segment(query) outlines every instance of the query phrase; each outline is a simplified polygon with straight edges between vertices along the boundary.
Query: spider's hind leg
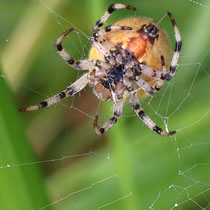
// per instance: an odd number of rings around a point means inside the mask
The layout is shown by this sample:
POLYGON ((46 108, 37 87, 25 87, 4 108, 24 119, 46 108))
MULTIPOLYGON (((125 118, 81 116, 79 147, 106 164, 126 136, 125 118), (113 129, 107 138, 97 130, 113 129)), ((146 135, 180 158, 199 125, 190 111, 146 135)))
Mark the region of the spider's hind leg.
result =
POLYGON ((161 88, 164 83, 165 79, 165 76, 167 72, 166 67, 164 56, 161 55, 160 57, 161 65, 161 71, 157 71, 157 70, 151 68, 144 64, 141 64, 141 71, 143 74, 148 76, 154 79, 155 82, 156 80, 156 84, 154 88, 152 87, 146 82, 141 78, 136 82, 139 86, 140 87, 146 92, 150 94, 154 94, 158 92, 161 88))
POLYGON ((176 133, 176 131, 164 131, 153 122, 146 114, 140 106, 139 104, 139 100, 135 92, 134 94, 130 94, 130 102, 133 108, 137 115, 149 128, 157 133, 157 134, 165 136, 169 136, 172 135, 176 133))
POLYGON ((114 125, 121 116, 122 115, 123 107, 123 101, 119 102, 118 102, 114 104, 113 111, 114 116, 107 121, 100 127, 98 127, 98 116, 96 116, 94 123, 94 127, 96 134, 100 136, 114 125))

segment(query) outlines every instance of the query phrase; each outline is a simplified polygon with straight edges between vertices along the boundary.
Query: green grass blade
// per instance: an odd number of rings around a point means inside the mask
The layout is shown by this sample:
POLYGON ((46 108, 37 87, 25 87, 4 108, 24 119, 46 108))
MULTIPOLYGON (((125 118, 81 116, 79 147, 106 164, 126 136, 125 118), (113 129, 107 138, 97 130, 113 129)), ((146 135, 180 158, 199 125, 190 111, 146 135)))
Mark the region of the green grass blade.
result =
POLYGON ((47 204, 48 203, 46 197, 43 185, 42 177, 36 165, 31 164, 27 165, 21 165, 21 164, 33 162, 35 160, 31 150, 26 140, 22 123, 19 117, 18 111, 12 99, 12 96, 5 82, 5 80, 1 75, 0 80, 0 93, 1 97, 0 106, 0 209, 7 210, 26 210, 37 209, 47 204))

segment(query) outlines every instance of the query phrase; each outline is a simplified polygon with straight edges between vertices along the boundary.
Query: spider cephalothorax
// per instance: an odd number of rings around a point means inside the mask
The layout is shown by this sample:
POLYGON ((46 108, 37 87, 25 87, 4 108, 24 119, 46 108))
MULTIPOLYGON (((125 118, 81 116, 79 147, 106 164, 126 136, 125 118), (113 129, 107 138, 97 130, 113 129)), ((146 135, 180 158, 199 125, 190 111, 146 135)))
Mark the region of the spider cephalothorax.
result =
POLYGON ((132 18, 124 19, 114 24, 100 29, 113 11, 120 9, 127 9, 136 10, 132 6, 121 4, 112 4, 102 17, 97 22, 93 29, 93 33, 89 40, 93 46, 90 51, 89 59, 79 61, 75 62, 73 58, 65 51, 61 44, 63 38, 74 29, 69 29, 60 36, 54 44, 60 56, 65 60, 67 64, 78 70, 90 70, 82 76, 65 90, 54 96, 36 105, 23 109, 19 111, 31 111, 50 106, 69 96, 71 96, 82 90, 88 84, 93 87, 94 94, 101 100, 109 100, 114 103, 113 112, 113 116, 99 128, 97 124, 98 119, 97 115, 94 124, 95 131, 99 136, 115 124, 122 114, 124 102, 128 100, 131 104, 138 117, 152 130, 161 135, 173 135, 175 132, 164 131, 160 128, 148 117, 140 106, 139 100, 149 94, 154 94, 158 92, 162 86, 165 80, 171 80, 174 76, 176 72, 177 64, 182 44, 180 34, 172 14, 168 13, 173 25, 176 40, 175 51, 171 60, 171 49, 166 34, 160 26, 152 20, 148 18, 132 18), (166 70, 170 65, 170 71, 166 70))
POLYGON ((130 92, 134 90, 132 82, 139 80, 138 79, 141 74, 141 68, 140 64, 135 56, 129 51, 122 48, 121 44, 118 45, 110 51, 110 55, 106 59, 112 62, 106 62, 106 68, 104 67, 102 68, 98 62, 97 67, 98 68, 94 68, 90 73, 90 79, 93 84, 94 88, 94 92, 96 96, 103 100, 110 100, 114 102, 122 100, 125 95, 125 92, 130 92))

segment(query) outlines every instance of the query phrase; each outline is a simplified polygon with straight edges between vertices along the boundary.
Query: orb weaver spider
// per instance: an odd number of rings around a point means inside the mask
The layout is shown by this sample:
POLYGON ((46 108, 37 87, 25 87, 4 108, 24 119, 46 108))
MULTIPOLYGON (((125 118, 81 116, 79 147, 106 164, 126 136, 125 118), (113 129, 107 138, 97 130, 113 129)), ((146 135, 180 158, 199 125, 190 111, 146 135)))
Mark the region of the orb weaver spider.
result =
POLYGON ((126 9, 137 10, 134 7, 127 5, 117 3, 110 6, 103 16, 95 24, 92 35, 89 40, 93 46, 90 51, 89 58, 84 60, 76 61, 66 52, 61 43, 64 37, 74 30, 71 28, 65 32, 56 40, 55 45, 58 53, 68 65, 78 70, 90 70, 86 73, 66 89, 38 104, 27 108, 20 109, 20 111, 29 111, 36 110, 47 107, 59 102, 68 96, 72 96, 80 91, 88 85, 92 87, 95 95, 100 99, 106 101, 108 100, 114 103, 113 110, 113 116, 100 127, 98 127, 98 116, 96 116, 94 123, 94 127, 96 134, 101 135, 114 125, 121 116, 125 101, 129 101, 138 117, 151 129, 160 135, 167 136, 173 135, 177 131, 164 131, 149 118, 140 106, 139 100, 149 94, 150 95, 157 93, 165 82, 171 80, 175 75, 182 44, 180 33, 171 12, 167 12, 173 26, 176 42, 174 53, 171 60, 171 48, 166 35, 162 28, 155 22, 151 19, 134 17, 121 20, 114 24, 100 29, 113 12, 120 9, 126 9), (170 66, 169 71, 166 70, 170 66))

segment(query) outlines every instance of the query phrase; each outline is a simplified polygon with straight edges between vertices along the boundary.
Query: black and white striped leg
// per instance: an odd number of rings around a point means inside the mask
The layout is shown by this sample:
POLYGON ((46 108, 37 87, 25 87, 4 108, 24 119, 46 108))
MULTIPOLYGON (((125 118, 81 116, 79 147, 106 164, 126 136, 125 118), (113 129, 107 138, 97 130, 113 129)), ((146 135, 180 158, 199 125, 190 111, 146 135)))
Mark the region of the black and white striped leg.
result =
POLYGON ((174 76, 176 72, 178 61, 179 58, 182 45, 181 36, 179 30, 173 17, 171 13, 169 11, 168 14, 170 18, 173 25, 175 37, 176 40, 175 49, 172 59, 170 69, 170 73, 165 75, 165 79, 167 80, 171 80, 174 76))
POLYGON ((81 60, 76 62, 75 61, 66 51, 63 47, 61 43, 64 37, 68 35, 73 29, 71 28, 66 31, 56 40, 55 45, 56 48, 58 53, 64 60, 68 65, 73 67, 74 68, 78 70, 83 70, 92 69, 94 66, 94 60, 88 60, 90 59, 85 60, 81 60))
POLYGON ((140 79, 136 81, 136 83, 140 89, 144 90, 145 92, 151 95, 155 94, 157 91, 146 82, 145 81, 143 78, 140 78, 140 79))
MULTIPOLYGON (((180 53, 182 46, 182 42, 180 33, 175 21, 171 13, 169 12, 168 11, 169 18, 170 18, 173 25, 174 33, 176 41, 175 48, 171 63, 170 68, 170 72, 165 74, 166 75, 162 74, 161 77, 161 79, 164 80, 171 80, 174 76, 176 72, 178 62, 180 54, 180 53)), ((148 69, 147 73, 148 72, 151 72, 152 75, 152 71, 148 69)), ((157 75, 160 73, 156 72, 157 75)), ((145 68, 145 72, 146 74, 146 70, 145 68)), ((155 71, 154 74, 155 76, 155 71)), ((143 71, 142 73, 144 73, 143 71)), ((158 75, 157 77, 159 77, 158 75)))
POLYGON ((141 66, 141 73, 155 79, 161 79, 162 75, 163 75, 162 72, 163 71, 158 71, 152 68, 151 68, 148 66, 144 64, 139 65, 141 66))
POLYGON ((125 77, 123 80, 124 85, 125 85, 128 92, 130 92, 134 91, 134 88, 133 83, 130 79, 125 77))
POLYGON ((132 27, 126 26, 120 26, 110 25, 93 34, 93 37, 97 37, 96 38, 100 36, 103 36, 108 32, 119 30, 132 30, 132 27))
MULTIPOLYGON (((165 62, 164 56, 161 55, 160 58, 162 68, 161 71, 157 71, 157 70, 151 68, 144 64, 141 64, 141 70, 142 74, 146 75, 152 78, 154 78, 154 81, 156 81, 156 86, 153 88, 148 86, 150 85, 148 84, 142 86, 145 86, 145 91, 150 94, 154 94, 158 92, 164 83, 165 79, 166 79, 165 76, 167 72, 165 62)), ((137 84, 140 83, 139 85, 141 85, 141 83, 147 83, 143 81, 139 82, 137 82, 137 84)))
POLYGON ((136 82, 140 89, 142 89, 147 93, 152 95, 158 92, 162 86, 165 80, 161 79, 161 75, 165 75, 166 74, 166 70, 165 61, 163 56, 161 56, 161 64, 162 68, 161 72, 155 70, 149 67, 144 64, 142 64, 142 71, 141 69, 142 74, 144 74, 152 78, 154 78, 154 82, 156 79, 156 86, 154 88, 150 86, 150 84, 146 82, 142 76, 140 74, 140 77, 136 82))
POLYGON ((100 127, 98 127, 98 116, 96 116, 94 123, 94 127, 96 134, 100 136, 113 126, 121 116, 122 115, 123 107, 123 101, 119 102, 118 102, 114 104, 113 111, 114 116, 107 121, 100 127))
POLYGON ((141 69, 141 73, 148 76, 153 78, 156 79, 160 80, 164 80, 164 76, 167 72, 165 62, 164 56, 161 55, 160 58, 160 62, 162 67, 161 71, 156 70, 152 68, 151 68, 145 64, 143 63, 140 64, 141 69))
POLYGON ((93 29, 93 34, 97 32, 102 25, 103 27, 103 25, 110 16, 112 12, 113 13, 115 10, 122 9, 130 9, 135 11, 136 9, 137 8, 128 5, 120 4, 112 4, 101 18, 101 19, 97 21, 93 29))
POLYGON ((69 96, 72 96, 83 89, 89 82, 88 75, 88 73, 86 73, 78 79, 78 80, 68 87, 67 88, 67 89, 49 98, 37 105, 36 105, 26 108, 19 109, 19 111, 32 111, 47 107, 48 107, 54 104, 59 102, 65 98, 69 96))
POLYGON ((108 54, 110 54, 110 50, 114 49, 113 48, 113 45, 112 45, 104 38, 105 34, 111 31, 122 30, 132 30, 132 28, 127 26, 115 26, 111 25, 109 26, 108 26, 99 31, 98 31, 91 36, 93 37, 90 37, 90 41, 95 48, 99 51, 101 55, 106 56, 108 54))
POLYGON ((165 62, 164 56, 161 55, 161 64, 162 68, 161 73, 162 71, 161 78, 158 79, 156 84, 155 89, 157 92, 160 90, 164 83, 164 78, 162 78, 162 75, 166 75, 167 71, 166 67, 165 62))
POLYGON ((140 106, 139 104, 139 100, 136 94, 130 94, 130 102, 133 108, 137 115, 149 128, 157 133, 157 134, 165 136, 169 136, 174 134, 177 132, 175 131, 171 131, 173 132, 167 131, 169 132, 165 131, 164 131, 159 127, 148 117, 140 106))

